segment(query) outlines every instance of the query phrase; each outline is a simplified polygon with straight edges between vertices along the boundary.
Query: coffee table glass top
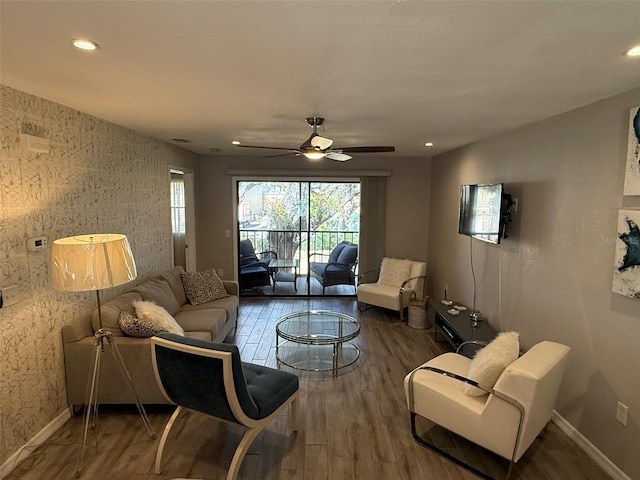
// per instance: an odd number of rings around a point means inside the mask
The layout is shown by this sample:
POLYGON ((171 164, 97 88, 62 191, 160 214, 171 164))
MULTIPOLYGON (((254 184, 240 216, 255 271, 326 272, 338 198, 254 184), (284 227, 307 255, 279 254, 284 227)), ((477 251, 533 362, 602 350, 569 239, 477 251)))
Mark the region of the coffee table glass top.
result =
POLYGON ((318 371, 325 370, 332 370, 335 377, 338 370, 355 362, 359 355, 359 349, 349 341, 358 336, 360 332, 360 324, 355 318, 345 314, 337 312, 317 310, 310 310, 287 314, 276 323, 276 356, 279 361, 289 366, 297 369, 318 371))

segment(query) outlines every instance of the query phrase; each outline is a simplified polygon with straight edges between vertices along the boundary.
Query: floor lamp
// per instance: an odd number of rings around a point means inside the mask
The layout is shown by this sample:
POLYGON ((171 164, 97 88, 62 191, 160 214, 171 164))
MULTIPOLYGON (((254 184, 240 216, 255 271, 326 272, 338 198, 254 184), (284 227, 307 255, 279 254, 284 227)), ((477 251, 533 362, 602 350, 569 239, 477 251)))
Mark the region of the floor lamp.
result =
POLYGON ((77 292, 95 290, 97 299, 99 327, 94 336, 94 344, 89 375, 83 421, 83 429, 76 473, 76 479, 80 476, 83 466, 84 452, 87 442, 88 432, 92 416, 96 425, 98 410, 98 389, 100 373, 100 362, 106 339, 111 348, 114 359, 121 373, 133 392, 138 410, 150 436, 155 439, 155 434, 113 336, 111 332, 103 328, 100 299, 100 290, 126 284, 137 277, 136 266, 127 237, 121 234, 95 234, 62 238, 54 241, 52 247, 52 277, 53 285, 57 290, 77 292))

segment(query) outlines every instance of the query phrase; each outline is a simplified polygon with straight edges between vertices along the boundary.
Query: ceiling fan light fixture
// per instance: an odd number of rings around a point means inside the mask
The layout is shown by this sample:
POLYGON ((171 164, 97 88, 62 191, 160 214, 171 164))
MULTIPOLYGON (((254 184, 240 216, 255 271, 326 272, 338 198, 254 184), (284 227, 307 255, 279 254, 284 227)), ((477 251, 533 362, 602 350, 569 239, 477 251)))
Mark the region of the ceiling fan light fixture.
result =
POLYGON ((640 45, 636 45, 627 51, 626 54, 628 56, 640 56, 640 45))
POLYGON ((325 153, 324 153, 320 151, 304 151, 306 152, 302 152, 305 157, 311 160, 319 160, 325 157, 325 153))

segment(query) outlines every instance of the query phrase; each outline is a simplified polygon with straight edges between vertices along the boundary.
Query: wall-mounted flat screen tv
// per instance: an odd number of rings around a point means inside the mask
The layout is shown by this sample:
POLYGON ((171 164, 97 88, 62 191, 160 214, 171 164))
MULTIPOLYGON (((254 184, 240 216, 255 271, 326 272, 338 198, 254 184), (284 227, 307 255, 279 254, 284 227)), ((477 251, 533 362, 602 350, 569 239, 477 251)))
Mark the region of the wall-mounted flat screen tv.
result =
POLYGON ((503 183, 489 184, 461 185, 460 192, 459 227, 458 233, 466 235, 491 243, 498 244, 502 238, 507 238, 505 231, 506 225, 510 220, 511 197, 503 192, 503 183))

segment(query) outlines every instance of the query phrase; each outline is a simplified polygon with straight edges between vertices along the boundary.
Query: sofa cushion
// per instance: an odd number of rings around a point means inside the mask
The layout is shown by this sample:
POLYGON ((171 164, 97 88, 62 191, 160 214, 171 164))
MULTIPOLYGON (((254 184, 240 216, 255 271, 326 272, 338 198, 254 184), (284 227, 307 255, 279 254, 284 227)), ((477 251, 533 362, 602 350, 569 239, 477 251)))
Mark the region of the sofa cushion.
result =
MULTIPOLYGON (((111 332, 115 336, 124 336, 124 332, 120 329, 119 322, 119 317, 121 310, 135 315, 135 310, 131 303, 136 300, 142 300, 142 297, 136 292, 131 291, 120 295, 105 303, 101 307, 103 329, 111 332)), ((94 333, 100 328, 99 323, 98 312, 96 308, 91 316, 91 321, 94 333)))
POLYGON ((167 330, 159 325, 148 320, 138 318, 134 315, 125 311, 121 311, 119 317, 119 324, 120 328, 126 335, 139 338, 146 338, 154 336, 163 331, 167 330))
MULTIPOLYGON (((230 296, 206 303, 207 304, 192 305, 188 303, 182 306, 181 312, 192 311, 215 309, 219 309, 224 310, 227 314, 227 319, 229 319, 229 313, 237 310, 239 305, 238 297, 235 295, 230 295, 230 296)), ((175 317, 178 318, 179 314, 175 317)))
POLYGON ((213 340, 209 331, 206 332, 185 332, 185 337, 202 340, 207 341, 211 341, 213 340))
MULTIPOLYGON (((379 283, 366 283, 358 285, 357 298, 359 302, 392 310, 399 311, 400 307, 400 297, 398 287, 393 287, 379 283)), ((402 305, 404 306, 408 305, 412 290, 404 290, 402 305)))
POLYGON ((159 277, 156 277, 145 282, 135 287, 132 291, 139 293, 143 300, 152 302, 164 308, 172 316, 180 311, 180 306, 170 286, 167 281, 159 277))
POLYGON ((161 273, 160 276, 162 278, 168 283, 174 294, 179 305, 181 306, 188 302, 184 290, 181 277, 181 273, 183 273, 186 271, 180 266, 176 266, 161 273))
MULTIPOLYGON (((469 365, 469 370, 466 377, 486 387, 493 388, 496 382, 506 367, 518 359, 519 353, 519 343, 518 339, 519 335, 517 332, 503 332, 498 334, 496 338, 486 346, 478 351, 469 365)), ((472 396, 481 396, 486 394, 486 392, 466 383, 461 385, 465 394, 472 396)))
POLYGON ((400 259, 385 257, 382 261, 378 282, 390 286, 400 288, 401 284, 410 277, 411 265, 411 261, 404 259, 400 259))
POLYGON ((198 305, 229 296, 223 284, 214 269, 210 269, 202 272, 186 272, 181 274, 181 277, 187 298, 192 305, 198 305))
POLYGON ((218 332, 222 327, 226 321, 227 314, 224 310, 218 309, 201 309, 199 310, 184 310, 177 314, 176 320, 181 326, 186 334, 188 332, 209 332, 211 339, 215 338, 218 332))
POLYGON ((167 331, 174 334, 184 335, 184 331, 180 325, 176 321, 162 306, 158 305, 151 301, 134 301, 133 306, 136 312, 136 316, 141 319, 149 321, 159 325, 167 331))

